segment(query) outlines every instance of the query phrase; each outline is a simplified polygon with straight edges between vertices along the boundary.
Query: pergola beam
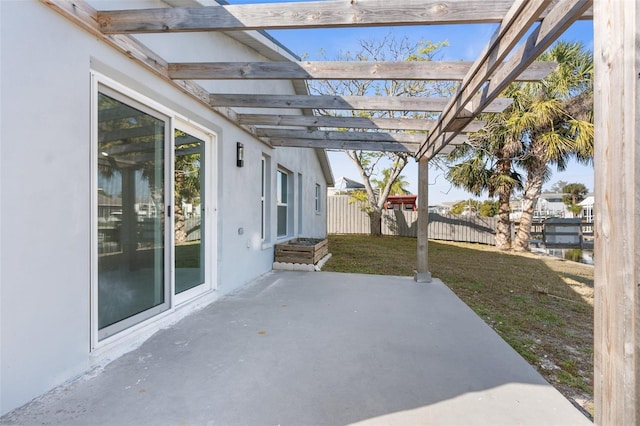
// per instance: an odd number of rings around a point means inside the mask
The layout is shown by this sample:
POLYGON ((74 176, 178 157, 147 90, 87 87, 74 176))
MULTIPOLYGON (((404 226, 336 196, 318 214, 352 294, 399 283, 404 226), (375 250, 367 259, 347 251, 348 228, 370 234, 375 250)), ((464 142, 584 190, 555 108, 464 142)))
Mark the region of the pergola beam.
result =
POLYGON ((261 137, 274 138, 303 139, 330 140, 345 140, 375 142, 391 142, 414 143, 419 145, 424 139, 424 134, 416 133, 393 133, 369 131, 333 131, 288 129, 256 128, 256 134, 261 137))
POLYGON ((463 80, 457 92, 444 109, 435 131, 431 133, 417 154, 422 156, 428 148, 433 155, 437 153, 438 149, 446 145, 447 141, 442 139, 442 134, 451 130, 451 126, 455 120, 461 117, 473 117, 472 109, 468 107, 469 103, 493 73, 512 50, 541 14, 550 4, 552 0, 516 0, 493 35, 490 42, 477 59, 463 80))
MULTIPOLYGON (((273 146, 299 147, 308 148, 314 148, 338 150, 357 150, 370 151, 393 152, 403 152, 413 156, 421 144, 416 142, 388 141, 372 141, 365 138, 358 140, 351 138, 340 139, 336 136, 330 139, 306 138, 287 138, 269 137, 269 143, 273 146)), ((469 139, 463 135, 457 135, 451 142, 450 146, 466 143, 469 139)), ((349 136, 350 133, 344 134, 349 136)))
MULTIPOLYGON (((449 103, 449 98, 440 97, 434 98, 378 96, 343 96, 291 95, 265 95, 243 94, 210 94, 210 102, 212 106, 220 107, 265 108, 317 109, 336 110, 399 111, 439 112, 449 103)), ((485 112, 501 112, 514 101, 510 98, 498 98, 485 108, 485 112)))
MULTIPOLYGON (((237 114, 238 123, 249 126, 288 126, 311 127, 334 128, 367 129, 404 130, 428 131, 432 130, 437 122, 436 120, 416 117, 414 118, 377 118, 342 116, 313 116, 270 114, 237 114)), ((479 131, 486 125, 486 121, 474 120, 467 125, 462 131, 470 133, 479 131)))
MULTIPOLYGON (((456 117, 458 125, 467 123, 478 114, 483 111, 484 106, 488 104, 507 88, 514 78, 528 66, 542 53, 573 23, 583 14, 585 10, 590 10, 592 0, 559 0, 547 14, 542 22, 527 38, 506 62, 500 64, 497 68, 491 81, 482 88, 481 94, 477 97, 477 101, 473 103, 470 111, 462 117, 456 117)), ((447 139, 437 135, 438 131, 434 131, 429 146, 420 148, 418 155, 426 155, 431 157, 437 153, 447 144, 447 139)), ((440 132, 445 125, 445 120, 438 125, 440 132)))
POLYGON ((310 127, 366 129, 409 130, 414 130, 429 131, 435 126, 436 121, 432 119, 414 118, 376 118, 344 116, 311 116, 276 114, 238 114, 238 121, 244 125, 253 126, 289 126, 310 127))
MULTIPOLYGON (((123 154, 142 153, 152 153, 155 148, 153 142, 146 142, 142 141, 134 142, 129 141, 124 144, 117 143, 105 144, 105 142, 118 140, 123 138, 106 137, 108 138, 100 140, 100 152, 103 157, 116 156, 122 156, 123 154)), ((199 152, 200 147, 192 145, 202 142, 200 140, 194 137, 188 136, 184 138, 178 136, 175 140, 176 153, 182 155, 195 153, 199 152)), ((143 136, 152 136, 154 132, 150 132, 143 136)))
POLYGON ((389 152, 406 153, 413 156, 421 144, 417 143, 383 142, 372 142, 344 140, 329 140, 307 139, 279 139, 273 138, 268 140, 273 147, 290 147, 313 148, 336 150, 359 150, 377 152, 389 152))
POLYGON ((123 128, 109 131, 105 133, 104 137, 101 138, 100 143, 104 143, 113 141, 134 139, 152 136, 156 130, 155 126, 137 126, 139 127, 123 128))
MULTIPOLYGON (((336 80, 436 80, 458 81, 464 78, 473 62, 420 61, 416 62, 401 61, 387 62, 340 61, 313 62, 221 62, 199 63, 170 63, 168 67, 170 79, 193 80, 315 80, 319 79, 336 80)), ((518 77, 518 81, 540 81, 556 68, 557 64, 553 62, 538 62, 533 64, 518 77)))
POLYGON ((516 51, 512 54, 509 60, 499 66, 490 82, 483 90, 481 101, 477 107, 480 112, 483 106, 504 91, 511 82, 518 78, 518 74, 535 63, 535 59, 541 54, 585 12, 591 8, 592 0, 560 0, 549 12, 542 22, 516 51))
MULTIPOLYGON (((449 155, 455 149, 458 144, 453 142, 450 143, 439 152, 438 155, 443 156, 449 155)), ((456 138, 460 136, 459 134, 456 138)), ((465 141, 468 142, 468 141, 469 140, 465 141)))
MULTIPOLYGON (((353 27, 424 25, 449 24, 494 23, 501 22, 513 4, 513 0, 447 0, 414 0, 410 2, 397 3, 386 0, 360 0, 351 2, 343 1, 327 1, 213 6, 104 11, 98 12, 98 25, 105 34, 128 33, 153 33, 199 31, 219 31, 353 27)), ((584 18, 591 19, 588 13, 584 18)))

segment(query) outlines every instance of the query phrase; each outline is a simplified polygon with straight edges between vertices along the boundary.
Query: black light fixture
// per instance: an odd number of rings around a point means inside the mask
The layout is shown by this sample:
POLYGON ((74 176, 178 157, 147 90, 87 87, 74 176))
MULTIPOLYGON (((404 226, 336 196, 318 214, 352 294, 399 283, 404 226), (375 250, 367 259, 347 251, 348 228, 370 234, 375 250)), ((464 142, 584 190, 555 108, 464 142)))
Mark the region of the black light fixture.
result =
POLYGON ((244 165, 244 147, 242 143, 238 142, 237 143, 236 151, 237 167, 243 167, 244 165))

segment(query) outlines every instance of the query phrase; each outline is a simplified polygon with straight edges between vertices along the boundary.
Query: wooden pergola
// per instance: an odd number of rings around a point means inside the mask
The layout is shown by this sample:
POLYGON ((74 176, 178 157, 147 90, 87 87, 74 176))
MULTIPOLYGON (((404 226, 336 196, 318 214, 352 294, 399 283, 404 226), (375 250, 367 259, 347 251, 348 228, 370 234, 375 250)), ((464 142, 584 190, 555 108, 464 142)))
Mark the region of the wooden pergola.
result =
MULTIPOLYGON (((595 238, 596 271, 595 276, 595 395, 597 424, 640 425, 639 403, 640 385, 640 242, 640 151, 636 137, 640 131, 638 85, 640 73, 640 39, 638 32, 640 2, 632 0, 411 0, 390 2, 386 0, 347 0, 239 5, 198 6, 195 1, 165 0, 172 8, 121 10, 96 10, 82 1, 40 0, 86 30, 270 146, 277 146, 400 152, 411 154, 419 163, 419 212, 428 212, 428 161, 466 139, 465 133, 476 131, 483 123, 473 120, 481 112, 501 112, 510 102, 498 96, 512 81, 540 81, 555 65, 533 61, 578 19, 594 19, 596 171, 595 238), (337 62, 169 63, 133 36, 142 33, 172 34, 186 31, 240 33, 251 30, 455 24, 498 23, 490 42, 474 62, 337 62), (450 98, 309 96, 303 81, 310 80, 390 79, 459 81, 458 91, 450 98), (277 79, 294 81, 297 95, 270 95, 209 93, 195 81, 208 79, 229 80, 277 79), (437 119, 380 119, 314 116, 312 110, 395 110, 437 113, 437 119), (268 112, 257 114, 240 114, 234 108, 265 108, 268 112), (280 108, 303 110, 301 115, 272 113, 280 108)), ((418 226, 418 265, 415 279, 420 282, 431 281, 427 260, 427 214, 421 214, 418 226)))

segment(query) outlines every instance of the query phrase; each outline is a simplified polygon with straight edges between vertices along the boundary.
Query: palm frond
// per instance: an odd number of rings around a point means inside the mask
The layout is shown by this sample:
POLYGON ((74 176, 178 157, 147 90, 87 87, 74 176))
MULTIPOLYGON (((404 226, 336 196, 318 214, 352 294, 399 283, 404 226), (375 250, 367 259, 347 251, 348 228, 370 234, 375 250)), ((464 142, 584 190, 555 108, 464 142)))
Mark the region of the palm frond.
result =
POLYGON ((491 175, 491 171, 485 168, 483 163, 476 157, 465 162, 450 166, 447 175, 447 179, 455 186, 466 190, 479 197, 483 191, 487 190, 489 181, 491 175))
POLYGON ((574 146, 571 139, 565 137, 562 133, 554 131, 550 131, 539 136, 538 139, 544 149, 544 153, 546 162, 556 162, 561 158, 570 155, 574 146))

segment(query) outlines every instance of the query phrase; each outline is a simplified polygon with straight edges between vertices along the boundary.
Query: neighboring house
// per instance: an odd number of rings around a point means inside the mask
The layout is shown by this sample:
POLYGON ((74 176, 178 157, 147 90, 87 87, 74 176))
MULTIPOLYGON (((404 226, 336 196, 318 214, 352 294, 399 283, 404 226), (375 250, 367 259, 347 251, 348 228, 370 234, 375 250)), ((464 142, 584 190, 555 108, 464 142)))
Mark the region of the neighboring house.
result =
POLYGON ((408 195, 394 195, 388 196, 386 201, 384 207, 389 210, 400 210, 417 211, 417 195, 408 195))
POLYGON ((459 202, 456 201, 454 202, 443 202, 439 204, 429 206, 429 213, 445 214, 449 214, 453 206, 459 202))
MULTIPOLYGON (((570 218, 574 215, 568 210, 568 206, 563 202, 563 193, 542 193, 538 199, 537 199, 534 211, 534 220, 538 221, 553 217, 562 218, 570 218)), ((510 216, 511 220, 518 220, 521 218, 523 209, 522 206, 523 200, 512 200, 510 204, 511 210, 510 216)))
POLYGON ((520 199, 512 199, 510 202, 510 220, 519 220, 522 216, 522 200, 520 199))
MULTIPOLYGON (((319 149, 270 147, 206 104, 53 10, 43 1, 0 1, 1 72, 0 115, 2 133, 0 196, 0 293, 0 415, 138 345, 160 328, 234 290, 272 269, 275 243, 300 236, 319 238, 326 237, 326 189, 334 183, 325 151, 319 149)), ((296 60, 285 48, 257 30, 232 33, 185 33, 170 39, 142 35, 135 37, 168 60, 198 62, 296 60)), ((304 84, 283 81, 211 81, 201 82, 209 93, 263 93, 304 94, 304 84)), ((165 7, 171 2, 127 1, 126 7, 165 7)), ((287 110, 289 114, 303 114, 302 110, 287 110)))
POLYGON ((552 217, 569 218, 573 217, 572 213, 568 209, 566 204, 564 203, 563 198, 564 194, 560 193, 542 193, 538 199, 536 205, 534 212, 534 219, 543 219, 552 217))
POLYGON ((593 209, 595 200, 593 195, 589 195, 582 201, 578 205, 582 206, 583 210, 581 215, 583 219, 583 221, 588 222, 594 222, 594 213, 593 209))
POLYGON ((365 185, 357 181, 344 177, 340 177, 335 180, 335 184, 331 187, 328 188, 328 195, 343 195, 347 194, 352 191, 357 190, 365 190, 365 185))

